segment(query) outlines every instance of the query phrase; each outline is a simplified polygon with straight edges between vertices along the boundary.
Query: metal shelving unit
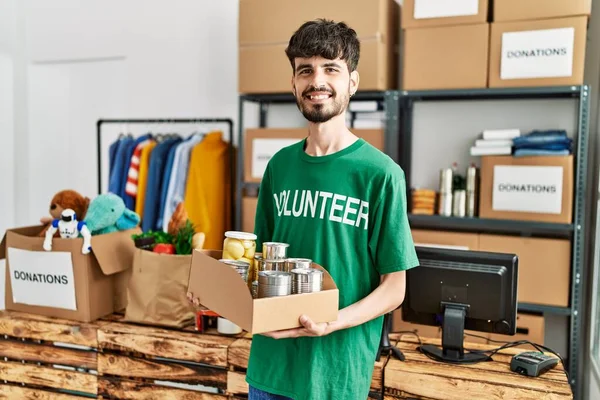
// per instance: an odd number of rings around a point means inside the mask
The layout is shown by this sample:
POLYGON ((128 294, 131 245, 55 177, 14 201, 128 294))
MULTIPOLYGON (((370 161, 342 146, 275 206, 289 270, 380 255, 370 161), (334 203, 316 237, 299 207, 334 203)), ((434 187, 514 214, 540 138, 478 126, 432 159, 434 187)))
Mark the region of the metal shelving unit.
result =
POLYGON ((412 227, 424 229, 449 230, 466 232, 507 234, 525 236, 569 238, 572 244, 570 307, 558 307, 524 303, 519 304, 518 309, 522 311, 546 313, 570 317, 569 342, 569 350, 567 366, 575 399, 580 399, 583 392, 582 383, 578 376, 584 359, 580 354, 580 344, 583 338, 581 327, 581 299, 583 290, 581 278, 586 258, 586 251, 584 238, 587 231, 585 211, 588 156, 589 116, 590 91, 588 85, 578 86, 456 90, 407 91, 401 92, 401 155, 400 164, 405 171, 408 191, 410 186, 412 150, 412 115, 414 103, 422 101, 474 101, 489 100, 574 98, 579 100, 575 160, 573 224, 557 224, 536 222, 431 216, 413 215, 409 216, 412 227))
POLYGON ((551 223, 528 221, 489 219, 473 217, 473 218, 448 217, 437 215, 409 215, 409 221, 412 228, 423 229, 441 229, 449 231, 479 233, 490 233, 537 237, 541 237, 571 239, 573 235, 574 224, 567 224, 551 223))
MULTIPOLYGON (((235 229, 241 229, 242 214, 241 203, 245 192, 254 195, 261 185, 257 183, 247 183, 243 181, 244 155, 244 132, 246 128, 244 124, 244 105, 249 102, 259 104, 259 128, 267 127, 267 115, 270 104, 295 104, 296 100, 292 94, 247 94, 239 96, 239 116, 237 169, 236 180, 236 195, 235 199, 236 211, 235 229)), ((358 101, 376 101, 378 105, 378 110, 383 111, 385 115, 384 138, 384 150, 394 161, 399 162, 400 155, 397 150, 399 146, 399 133, 400 91, 359 91, 351 98, 351 102, 358 101)))

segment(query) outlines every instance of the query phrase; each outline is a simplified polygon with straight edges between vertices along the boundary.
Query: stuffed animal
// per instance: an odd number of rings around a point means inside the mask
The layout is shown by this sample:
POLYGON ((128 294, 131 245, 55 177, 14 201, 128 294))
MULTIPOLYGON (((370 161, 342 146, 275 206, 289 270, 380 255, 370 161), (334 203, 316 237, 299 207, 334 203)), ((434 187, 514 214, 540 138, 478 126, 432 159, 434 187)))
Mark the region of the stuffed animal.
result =
POLYGON ((47 251, 52 251, 52 239, 57 230, 62 239, 71 239, 80 237, 81 235, 83 238, 82 254, 88 254, 91 250, 91 234, 84 221, 79 221, 75 212, 71 209, 66 209, 62 211, 60 219, 53 220, 50 227, 47 231, 43 245, 43 249, 47 251))
POLYGON ((135 228, 140 222, 140 216, 136 213, 126 208, 125 204, 122 198, 112 193, 107 193, 98 196, 92 200, 88 208, 85 220, 86 225, 93 235, 105 234, 135 228))
MULTIPOLYGON (((39 236, 45 236, 48 229, 50 228, 52 221, 60 219, 62 212, 66 209, 72 209, 80 220, 84 220, 90 201, 90 199, 73 190, 63 190, 56 193, 51 200, 49 207, 49 212, 52 217, 43 217, 39 220, 41 224, 45 225, 44 229, 40 232, 39 236)), ((58 232, 56 232, 55 237, 59 237, 58 232)))

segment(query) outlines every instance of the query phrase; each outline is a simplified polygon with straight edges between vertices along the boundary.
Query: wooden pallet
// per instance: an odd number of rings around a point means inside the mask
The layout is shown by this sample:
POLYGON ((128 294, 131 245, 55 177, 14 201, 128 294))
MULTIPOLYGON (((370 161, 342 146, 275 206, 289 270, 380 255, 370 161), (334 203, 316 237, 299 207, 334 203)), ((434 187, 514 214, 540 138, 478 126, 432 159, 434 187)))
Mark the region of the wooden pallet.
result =
MULTIPOLYGON (((245 334, 244 336, 236 340, 229 346, 228 357, 228 361, 229 369, 227 379, 227 393, 234 398, 242 398, 248 395, 249 387, 245 379, 249 358, 252 338, 250 334, 245 334)), ((371 393, 370 398, 380 399, 383 391, 383 372, 389 357, 383 355, 380 360, 375 363, 371 387, 371 393)))
MULTIPOLYGON (((541 399, 564 400, 573 398, 562 364, 536 378, 522 376, 510 371, 510 362, 513 355, 524 351, 521 349, 512 348, 503 350, 493 356, 493 361, 459 365, 442 363, 432 360, 417 350, 418 340, 408 336, 397 342, 397 346, 404 354, 407 359, 404 363, 391 358, 385 367, 384 400, 413 399, 426 399, 463 400, 468 392, 469 398, 494 399, 541 399)), ((468 347, 472 349, 488 350, 496 346, 469 343, 468 347)), ((422 339, 423 343, 440 345, 440 339, 422 339)), ((394 340, 399 340, 393 335, 389 336, 394 340)))
POLYGON ((227 377, 228 377, 227 358, 228 347, 234 342, 235 338, 195 333, 192 328, 184 329, 170 329, 111 321, 98 328, 98 390, 99 398, 106 399, 113 398, 130 399, 165 398, 174 400, 209 399, 226 399, 227 377))
POLYGON ((97 398, 97 338, 97 325, 93 323, 83 323, 3 310, 0 314, 0 398, 15 399, 56 399, 61 400, 91 398, 97 398))

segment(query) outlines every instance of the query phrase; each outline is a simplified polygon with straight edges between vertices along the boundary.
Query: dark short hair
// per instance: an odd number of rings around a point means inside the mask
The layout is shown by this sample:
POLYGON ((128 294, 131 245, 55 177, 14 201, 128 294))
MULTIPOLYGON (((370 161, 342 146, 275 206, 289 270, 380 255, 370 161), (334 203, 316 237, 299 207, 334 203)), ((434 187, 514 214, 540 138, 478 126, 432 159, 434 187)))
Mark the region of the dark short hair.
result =
POLYGON ((334 59, 339 58, 345 61, 348 66, 350 72, 356 70, 358 64, 360 53, 360 43, 357 37, 356 31, 343 22, 336 22, 324 19, 318 19, 306 22, 293 34, 285 51, 293 70, 295 67, 294 58, 310 58, 315 56, 319 56, 328 59, 334 59))

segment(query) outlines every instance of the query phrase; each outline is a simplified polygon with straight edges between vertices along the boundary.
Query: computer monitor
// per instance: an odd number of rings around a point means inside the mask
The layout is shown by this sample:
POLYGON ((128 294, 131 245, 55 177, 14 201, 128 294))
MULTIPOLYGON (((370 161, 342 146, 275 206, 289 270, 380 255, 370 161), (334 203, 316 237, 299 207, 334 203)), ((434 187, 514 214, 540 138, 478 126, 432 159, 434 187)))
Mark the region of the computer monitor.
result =
POLYGON ((463 342, 465 329, 476 331, 512 335, 516 334, 518 257, 514 254, 497 253, 416 246, 420 266, 407 271, 405 300, 402 305, 403 321, 442 327, 442 348, 432 345, 422 345, 420 351, 440 361, 460 363, 477 362, 489 359, 486 354, 464 351, 463 342))

